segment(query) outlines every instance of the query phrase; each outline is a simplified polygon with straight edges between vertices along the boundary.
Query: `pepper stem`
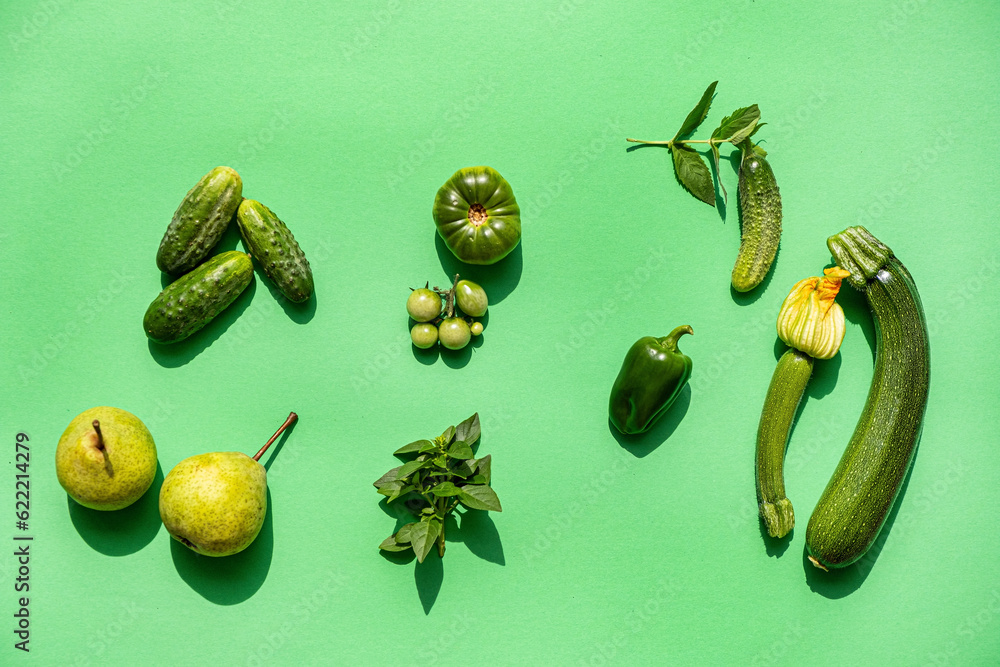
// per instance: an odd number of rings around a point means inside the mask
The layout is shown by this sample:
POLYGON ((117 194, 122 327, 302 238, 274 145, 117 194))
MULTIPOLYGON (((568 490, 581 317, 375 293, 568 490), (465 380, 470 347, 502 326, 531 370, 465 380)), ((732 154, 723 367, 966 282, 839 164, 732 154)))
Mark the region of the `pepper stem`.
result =
POLYGON ((297 413, 291 412, 285 421, 257 453, 253 458, 254 460, 259 462, 261 457, 275 440, 292 424, 297 420, 297 413))
POLYGON ((101 429, 99 420, 96 419, 91 423, 97 435, 97 449, 102 452, 105 465, 105 469, 109 477, 113 477, 113 468, 106 447, 101 429))
POLYGON ((671 333, 664 337, 659 339, 660 343, 672 349, 676 350, 678 341, 681 336, 687 334, 693 335, 693 330, 691 326, 687 325, 682 325, 674 329, 671 333))

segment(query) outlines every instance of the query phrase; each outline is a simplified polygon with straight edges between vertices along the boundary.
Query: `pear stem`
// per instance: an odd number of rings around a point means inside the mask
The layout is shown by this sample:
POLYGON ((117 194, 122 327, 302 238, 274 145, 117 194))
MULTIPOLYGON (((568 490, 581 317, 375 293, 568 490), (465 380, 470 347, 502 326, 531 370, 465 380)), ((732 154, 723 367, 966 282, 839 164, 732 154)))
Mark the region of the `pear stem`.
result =
POLYGON ((98 450, 102 452, 104 459, 106 472, 107 472, 109 476, 113 476, 113 468, 104 442, 99 420, 93 420, 92 425, 98 437, 97 446, 98 450))
POLYGON ((275 440, 291 425, 297 420, 297 413, 291 412, 285 421, 257 453, 253 458, 254 460, 259 462, 261 457, 275 440))

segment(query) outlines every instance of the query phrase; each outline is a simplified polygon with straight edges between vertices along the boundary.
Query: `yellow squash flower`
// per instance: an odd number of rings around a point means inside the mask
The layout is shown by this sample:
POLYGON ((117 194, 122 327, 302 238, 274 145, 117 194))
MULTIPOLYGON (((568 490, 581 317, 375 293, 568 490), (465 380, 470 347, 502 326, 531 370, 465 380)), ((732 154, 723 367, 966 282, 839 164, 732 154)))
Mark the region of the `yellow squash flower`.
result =
POLYGON ((845 318, 841 306, 835 302, 842 280, 850 275, 848 271, 836 266, 824 270, 824 277, 810 277, 796 283, 783 303, 777 321, 777 335, 787 344, 817 359, 829 359, 837 354, 845 333, 845 318))

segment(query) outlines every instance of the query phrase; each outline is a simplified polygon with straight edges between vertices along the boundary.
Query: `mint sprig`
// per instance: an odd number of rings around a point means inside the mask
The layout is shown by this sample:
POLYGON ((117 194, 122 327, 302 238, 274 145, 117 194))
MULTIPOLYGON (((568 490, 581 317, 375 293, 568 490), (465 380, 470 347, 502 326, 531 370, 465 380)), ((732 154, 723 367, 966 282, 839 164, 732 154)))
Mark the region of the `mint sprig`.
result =
POLYGON ((469 510, 503 511, 499 499, 491 487, 491 455, 476 459, 473 448, 481 433, 479 417, 477 413, 456 426, 451 426, 440 436, 432 440, 419 440, 400 447, 394 454, 402 459, 408 459, 404 464, 391 469, 374 483, 379 493, 387 497, 387 504, 403 498, 407 508, 418 520, 406 524, 380 544, 380 549, 391 552, 404 552, 412 548, 418 561, 422 563, 436 543, 440 557, 445 553, 445 523, 447 516, 460 505, 469 510))

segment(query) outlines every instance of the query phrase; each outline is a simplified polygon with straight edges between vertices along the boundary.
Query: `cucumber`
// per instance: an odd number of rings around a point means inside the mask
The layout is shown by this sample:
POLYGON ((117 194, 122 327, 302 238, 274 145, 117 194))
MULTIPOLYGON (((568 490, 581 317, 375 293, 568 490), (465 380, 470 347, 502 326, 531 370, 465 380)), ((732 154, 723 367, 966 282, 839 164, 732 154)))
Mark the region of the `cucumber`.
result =
POLYGON ((794 514, 792 505, 785 494, 783 467, 785 452, 795 414, 813 370, 814 358, 810 355, 790 347, 781 357, 772 377, 763 407, 757 435, 755 472, 759 512, 771 537, 782 538, 794 528, 794 514))
POLYGON ((203 327, 233 302, 250 283, 253 277, 252 261, 247 254, 237 251, 230 251, 219 254, 167 286, 149 306, 143 320, 144 331, 151 340, 158 343, 173 343, 185 339, 203 327))
POLYGON ((846 567, 861 558, 875 541, 896 499, 915 453, 928 398, 930 371, 930 355, 926 321, 917 289, 910 274, 889 248, 859 225, 828 238, 827 244, 838 265, 851 272, 848 282, 865 294, 872 313, 876 331, 876 351, 873 377, 867 401, 853 435, 834 473, 811 516, 806 532, 806 545, 810 561, 822 569, 846 567))
POLYGON ((177 209, 162 239, 157 253, 156 264, 161 271, 175 276, 184 274, 198 266, 209 254, 222 236, 236 212, 242 198, 242 182, 238 173, 229 167, 221 166, 211 170, 189 191, 177 209))
POLYGON ((782 215, 781 198, 773 171, 761 151, 747 139, 741 146, 743 153, 738 176, 738 192, 741 215, 741 246, 733 269, 731 281, 733 288, 740 292, 750 291, 761 283, 770 269, 777 252, 781 233, 782 215))
POLYGON ((237 219, 241 235, 250 255, 259 262, 264 272, 286 298, 295 303, 306 301, 313 292, 313 278, 310 266, 294 237, 285 224, 266 206, 255 200, 246 199, 239 205, 237 219))

